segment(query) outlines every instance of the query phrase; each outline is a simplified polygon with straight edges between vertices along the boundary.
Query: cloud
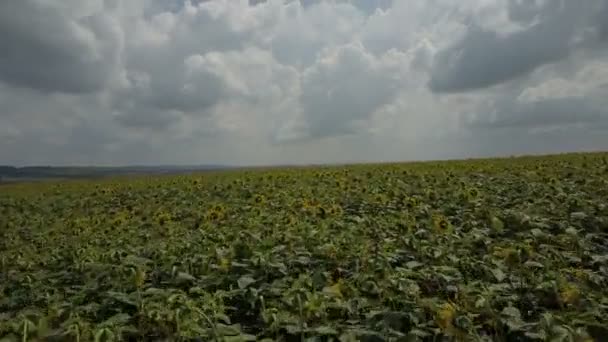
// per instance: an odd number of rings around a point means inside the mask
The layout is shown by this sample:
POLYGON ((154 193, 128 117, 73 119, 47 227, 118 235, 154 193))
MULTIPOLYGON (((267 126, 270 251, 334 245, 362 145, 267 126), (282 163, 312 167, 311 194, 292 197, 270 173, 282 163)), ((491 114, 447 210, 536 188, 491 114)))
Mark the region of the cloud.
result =
POLYGON ((605 106, 597 101, 593 98, 585 97, 564 97, 564 98, 541 100, 523 103, 507 103, 500 106, 490 115, 474 123, 476 127, 509 128, 517 127, 531 130, 540 127, 560 127, 572 125, 589 125, 604 124, 608 123, 608 111, 605 106))
POLYGON ((107 13, 102 12, 99 8, 81 6, 79 11, 67 11, 58 3, 29 0, 21 1, 5 1, 0 4, 0 34, 3 38, 0 53, 0 80, 12 85, 47 92, 87 93, 103 89, 116 73, 117 64, 123 47, 123 37, 117 22, 107 13))
POLYGON ((589 1, 582 3, 565 1, 525 2, 510 0, 509 5, 510 18, 520 22, 533 23, 529 27, 505 35, 472 23, 463 39, 438 53, 432 71, 429 86, 433 92, 453 92, 479 89, 489 87, 528 74, 543 65, 557 62, 569 56, 572 52, 589 44, 596 46, 599 42, 597 31, 602 22, 594 18, 595 11, 605 5, 605 0, 589 1))
POLYGON ((458 2, 450 0, 374 1, 346 0, 204 0, 189 1, 131 0, 67 0, 59 2, 27 0, 0 3, 0 145, 0 163, 31 164, 134 164, 201 163, 262 164, 453 158, 516 152, 608 147, 608 138, 601 137, 607 123, 606 102, 608 85, 607 0, 590 0, 583 3, 563 1, 481 0, 458 2))
POLYGON ((399 86, 398 72, 393 65, 366 52, 361 44, 354 43, 328 50, 319 59, 316 64, 303 73, 301 101, 310 137, 322 137, 330 135, 349 133, 356 129, 352 124, 359 120, 364 120, 383 105, 391 102, 397 91, 399 86))

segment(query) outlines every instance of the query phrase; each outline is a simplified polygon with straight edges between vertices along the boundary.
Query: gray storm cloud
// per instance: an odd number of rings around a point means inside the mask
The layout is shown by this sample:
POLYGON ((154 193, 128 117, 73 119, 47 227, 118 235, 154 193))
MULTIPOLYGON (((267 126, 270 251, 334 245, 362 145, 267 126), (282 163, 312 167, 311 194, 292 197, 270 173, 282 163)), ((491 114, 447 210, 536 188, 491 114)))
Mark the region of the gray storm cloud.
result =
POLYGON ((511 0, 509 4, 509 16, 519 22, 532 23, 530 26, 514 33, 504 34, 478 27, 473 23, 469 28, 464 38, 455 44, 439 52, 435 61, 429 84, 431 90, 437 92, 458 92, 486 88, 528 74, 541 66, 562 60, 578 49, 602 44, 602 32, 605 22, 595 14, 608 9, 608 2, 604 0, 593 0, 581 2, 567 1, 545 1, 542 6, 532 5, 538 2, 522 2, 511 0))
POLYGON ((116 24, 111 16, 101 12, 86 17, 64 12, 62 7, 50 2, 26 0, 22 1, 3 1, 0 5, 0 36, 3 36, 0 51, 0 79, 8 84, 48 92, 86 93, 103 89, 114 73, 114 69, 122 49, 120 33, 112 26, 116 24))
POLYGON ((251 164, 437 158, 608 147, 608 106, 608 0, 570 1, 475 0, 460 2, 444 0, 389 1, 245 0, 169 1, 149 0, 0 1, 0 164, 119 164, 214 163, 251 164))

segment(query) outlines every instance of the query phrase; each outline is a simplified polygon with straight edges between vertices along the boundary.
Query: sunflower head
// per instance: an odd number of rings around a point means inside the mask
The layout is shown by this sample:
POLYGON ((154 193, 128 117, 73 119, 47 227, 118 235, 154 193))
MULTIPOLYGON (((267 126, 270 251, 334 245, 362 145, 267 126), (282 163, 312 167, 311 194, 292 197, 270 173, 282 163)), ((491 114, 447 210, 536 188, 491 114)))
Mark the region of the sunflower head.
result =
POLYGON ((386 204, 388 201, 385 195, 381 194, 376 194, 374 197, 374 202, 378 203, 379 204, 386 204))
POLYGON ((446 303, 438 307, 435 316, 435 320, 437 324, 443 331, 447 331, 452 329, 454 320, 457 314, 457 310, 454 304, 450 303, 446 303))
POLYGON ((427 198, 431 201, 434 201, 438 199, 438 197, 437 193, 433 190, 430 190, 426 191, 426 193, 427 198))
POLYGON ((139 288, 143 287, 146 277, 146 272, 142 268, 138 267, 137 268, 133 270, 133 282, 136 287, 139 288))
POLYGON ((288 226, 292 226, 296 224, 297 222, 297 221, 296 217, 290 214, 291 215, 286 216, 284 220, 284 224, 288 226))
POLYGON ((322 206, 318 206, 316 212, 317 216, 321 218, 326 218, 328 216, 329 210, 325 208, 322 206))
POLYGON ((413 209, 419 205, 418 200, 414 197, 406 197, 404 200, 405 203, 404 203, 407 208, 409 209, 413 209))
POLYGON ((577 269, 573 269, 572 272, 573 276, 579 280, 583 280, 583 281, 588 279, 588 274, 584 269, 576 268, 577 269))
POLYGON ((318 203, 316 201, 308 199, 307 199, 302 202, 302 208, 307 209, 307 210, 316 208, 318 205, 318 203))
POLYGON ((343 214, 343 210, 341 206, 338 204, 333 204, 329 209, 329 213, 333 216, 340 216, 343 214))
POLYGON ((219 259, 218 265, 221 270, 226 272, 230 270, 231 266, 231 260, 227 257, 223 257, 219 259))
POLYGON ((224 206, 220 204, 217 204, 213 206, 212 210, 216 211, 217 212, 222 214, 225 213, 226 210, 224 206))
POLYGON ((265 203, 266 199, 264 195, 258 194, 253 197, 253 199, 254 203, 258 205, 265 203))
POLYGON ((208 210, 205 216, 206 221, 215 222, 219 221, 224 217, 224 213, 219 211, 215 210, 215 208, 211 208, 213 209, 208 210))
POLYGON ((155 220, 158 224, 162 226, 171 221, 171 216, 170 214, 165 212, 162 212, 157 214, 155 220))
POLYGON ((567 284, 562 286, 559 293, 559 297, 561 302, 565 305, 572 305, 576 304, 580 301, 581 295, 581 291, 576 285, 572 284, 567 284))
POLYGON ((475 188, 471 188, 469 189, 468 190, 468 194, 469 198, 474 199, 476 199, 479 195, 479 191, 475 188))
POLYGON ((505 260, 505 264, 510 267, 514 267, 521 263, 521 258, 520 253, 517 249, 513 248, 505 248, 502 254, 503 254, 505 260))
POLYGON ((433 224, 435 231, 441 233, 448 233, 451 227, 450 223, 446 217, 442 215, 438 215, 433 219, 433 224))

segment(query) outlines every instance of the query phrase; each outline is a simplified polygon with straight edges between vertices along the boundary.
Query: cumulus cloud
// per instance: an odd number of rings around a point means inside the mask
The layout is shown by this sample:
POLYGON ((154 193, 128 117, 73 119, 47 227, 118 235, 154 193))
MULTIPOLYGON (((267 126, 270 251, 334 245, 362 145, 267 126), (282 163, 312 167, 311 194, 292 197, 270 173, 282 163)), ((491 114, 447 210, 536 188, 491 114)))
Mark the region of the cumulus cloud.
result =
POLYGON ((15 86, 29 88, 47 92, 86 93, 103 89, 115 74, 117 63, 122 52, 123 44, 122 34, 111 14, 99 10, 104 7, 76 5, 68 9, 59 3, 30 0, 22 1, 3 1, 0 5, 0 34, 3 38, 0 53, 0 80, 15 86))
POLYGON ((509 6, 510 17, 519 22, 532 23, 529 27, 507 34, 501 34, 495 30, 479 27, 473 22, 462 40, 438 53, 429 84, 430 88, 436 92, 452 92, 484 88, 504 82, 529 73, 542 65, 556 62, 569 56, 573 51, 590 45, 594 46, 600 43, 600 25, 604 24, 595 17, 595 13, 606 5, 606 0, 593 0, 580 3, 569 1, 524 2, 511 0, 509 6))
POLYGON ((400 83, 398 65, 377 58, 366 52, 361 44, 354 43, 325 51, 314 66, 306 70, 303 74, 301 100, 310 136, 315 137, 321 137, 352 132, 355 128, 352 124, 359 120, 364 120, 382 106, 392 102, 400 83))
POLYGON ((70 0, 62 1, 24 0, 0 3, 0 142, 0 163, 33 164, 123 164, 210 163, 247 164, 329 162, 447 158, 602 147, 608 146, 606 102, 608 91, 607 0, 569 1, 474 0, 463 2, 448 0, 414 0, 410 1, 310 0, 70 0))

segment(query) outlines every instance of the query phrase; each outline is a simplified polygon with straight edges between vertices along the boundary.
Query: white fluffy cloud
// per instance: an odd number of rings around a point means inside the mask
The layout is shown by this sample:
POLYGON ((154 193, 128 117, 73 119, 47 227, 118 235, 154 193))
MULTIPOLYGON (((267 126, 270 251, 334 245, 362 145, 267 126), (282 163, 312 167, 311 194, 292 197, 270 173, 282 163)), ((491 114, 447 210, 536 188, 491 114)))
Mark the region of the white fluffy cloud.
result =
POLYGON ((608 0, 589 0, 582 4, 563 1, 480 0, 461 2, 446 0, 391 1, 243 0, 168 1, 150 0, 20 0, 0 3, 0 144, 0 163, 31 164, 112 164, 217 163, 242 164, 295 163, 447 158, 483 155, 608 148, 606 97, 608 93, 608 29, 608 0))

